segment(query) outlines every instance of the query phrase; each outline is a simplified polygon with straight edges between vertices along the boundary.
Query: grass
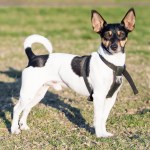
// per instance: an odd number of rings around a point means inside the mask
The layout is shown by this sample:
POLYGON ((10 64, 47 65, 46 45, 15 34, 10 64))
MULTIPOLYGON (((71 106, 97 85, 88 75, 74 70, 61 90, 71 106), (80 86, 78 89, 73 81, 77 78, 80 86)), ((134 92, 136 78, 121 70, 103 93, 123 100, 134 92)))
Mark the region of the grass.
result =
MULTIPOLYGON (((26 37, 31 34, 36 33, 46 36, 52 41, 55 52, 61 52, 72 53, 81 55, 90 53, 97 50, 100 42, 99 36, 92 31, 90 19, 90 13, 91 7, 73 7, 61 8, 37 7, 39 8, 31 7, 30 8, 16 7, 0 8, 0 53, 0 124, 0 150, 6 150, 17 149, 22 150, 33 149, 37 150, 46 149, 93 149, 122 150, 120 149, 142 150, 149 149, 150 145, 150 134, 149 121, 150 109, 149 105, 150 93, 149 94, 150 86, 150 65, 149 61, 150 57, 149 41, 150 37, 149 19, 150 9, 146 7, 135 7, 137 16, 136 23, 136 28, 134 32, 129 35, 129 40, 126 47, 127 57, 127 66, 133 77, 140 92, 138 96, 134 96, 127 82, 125 81, 120 93, 119 93, 117 101, 111 112, 107 125, 108 129, 116 135, 112 138, 96 138, 92 127, 93 119, 93 104, 87 101, 86 98, 79 95, 70 90, 62 91, 58 93, 50 89, 41 103, 34 107, 29 116, 28 123, 31 128, 31 131, 24 131, 19 135, 11 135, 10 132, 12 108, 18 99, 21 82, 21 70, 27 65, 27 59, 23 50, 23 42, 26 37)), ((118 7, 108 8, 100 7, 102 8, 96 7, 108 22, 117 22, 122 19, 128 8, 118 7)), ((35 53, 42 54, 48 53, 39 45, 34 46, 35 53)))

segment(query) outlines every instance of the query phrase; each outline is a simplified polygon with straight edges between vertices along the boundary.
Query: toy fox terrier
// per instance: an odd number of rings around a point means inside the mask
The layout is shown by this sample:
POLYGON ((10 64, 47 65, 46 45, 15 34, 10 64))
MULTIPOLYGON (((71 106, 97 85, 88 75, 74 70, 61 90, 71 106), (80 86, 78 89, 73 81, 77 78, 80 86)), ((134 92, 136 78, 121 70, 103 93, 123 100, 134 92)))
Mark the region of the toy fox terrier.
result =
MULTIPOLYGON (((21 130, 28 130, 27 119, 29 113, 34 106, 39 103, 44 96, 50 86, 57 90, 60 90, 64 87, 68 87, 72 89, 76 92, 80 94, 88 96, 91 95, 90 99, 93 99, 94 111, 94 125, 97 138, 98 137, 106 137, 113 136, 113 134, 106 131, 106 122, 109 115, 110 111, 114 104, 122 83, 122 76, 125 75, 125 45, 127 41, 128 33, 134 30, 135 24, 135 12, 133 8, 128 10, 125 16, 120 23, 108 24, 100 14, 95 10, 91 10, 91 21, 94 31, 100 35, 101 39, 101 43, 99 47, 97 52, 93 52, 91 55, 81 56, 74 55, 70 54, 58 53, 52 53, 52 45, 48 39, 40 35, 32 35, 26 38, 24 44, 24 48, 28 58, 29 59, 27 67, 23 70, 22 75, 22 83, 20 93, 20 97, 18 102, 15 106, 13 112, 13 119, 11 128, 11 132, 15 134, 19 134, 21 130), (32 44, 37 42, 43 44, 48 51, 50 55, 35 55, 31 48, 32 44), (20 117, 21 112, 22 116, 20 117)), ((136 88, 134 93, 137 93, 136 88)), ((131 82, 132 80, 130 76, 131 82)))

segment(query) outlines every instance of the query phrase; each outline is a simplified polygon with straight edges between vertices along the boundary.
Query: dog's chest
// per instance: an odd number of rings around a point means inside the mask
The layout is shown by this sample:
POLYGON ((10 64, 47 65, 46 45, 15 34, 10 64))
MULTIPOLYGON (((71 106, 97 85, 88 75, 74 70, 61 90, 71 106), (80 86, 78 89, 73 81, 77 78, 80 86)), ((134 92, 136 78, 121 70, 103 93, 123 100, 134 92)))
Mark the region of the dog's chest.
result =
POLYGON ((116 75, 114 71, 110 68, 102 61, 97 53, 93 53, 92 55, 91 62, 90 70, 91 78, 93 82, 93 86, 96 87, 101 88, 99 89, 104 89, 104 88, 108 91, 109 91, 113 83, 115 83, 120 86, 122 83, 122 75, 116 75))
POLYGON ((92 56, 90 64, 90 74, 93 87, 97 87, 98 86, 102 88, 103 87, 107 87, 109 88, 113 81, 113 71, 104 64, 100 59, 97 53, 93 52, 95 53, 92 53, 92 56))

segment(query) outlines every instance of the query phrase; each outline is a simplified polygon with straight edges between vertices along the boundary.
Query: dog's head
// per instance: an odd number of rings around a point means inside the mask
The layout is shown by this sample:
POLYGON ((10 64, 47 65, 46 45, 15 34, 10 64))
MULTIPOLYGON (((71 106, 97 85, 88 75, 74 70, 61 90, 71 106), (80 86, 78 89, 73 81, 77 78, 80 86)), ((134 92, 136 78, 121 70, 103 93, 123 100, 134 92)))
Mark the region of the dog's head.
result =
POLYGON ((124 48, 127 41, 127 37, 129 32, 133 31, 133 30, 135 26, 135 12, 133 8, 132 8, 128 10, 128 11, 120 23, 108 24, 107 23, 104 19, 96 10, 92 10, 91 13, 91 20, 93 28, 93 30, 101 36, 102 42, 102 47, 106 50, 111 54, 117 53, 119 52, 123 52, 124 54, 124 48))

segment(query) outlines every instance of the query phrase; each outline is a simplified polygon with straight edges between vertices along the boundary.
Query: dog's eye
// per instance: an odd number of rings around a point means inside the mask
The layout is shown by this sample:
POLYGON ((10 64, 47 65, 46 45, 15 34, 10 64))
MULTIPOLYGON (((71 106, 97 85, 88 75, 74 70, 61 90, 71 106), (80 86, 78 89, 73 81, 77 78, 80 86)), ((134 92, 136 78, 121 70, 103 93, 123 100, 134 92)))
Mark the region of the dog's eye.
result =
POLYGON ((121 31, 118 31, 117 36, 121 39, 123 39, 125 36, 125 32, 121 31))
POLYGON ((109 40, 112 36, 112 32, 109 31, 104 33, 104 38, 109 40))

